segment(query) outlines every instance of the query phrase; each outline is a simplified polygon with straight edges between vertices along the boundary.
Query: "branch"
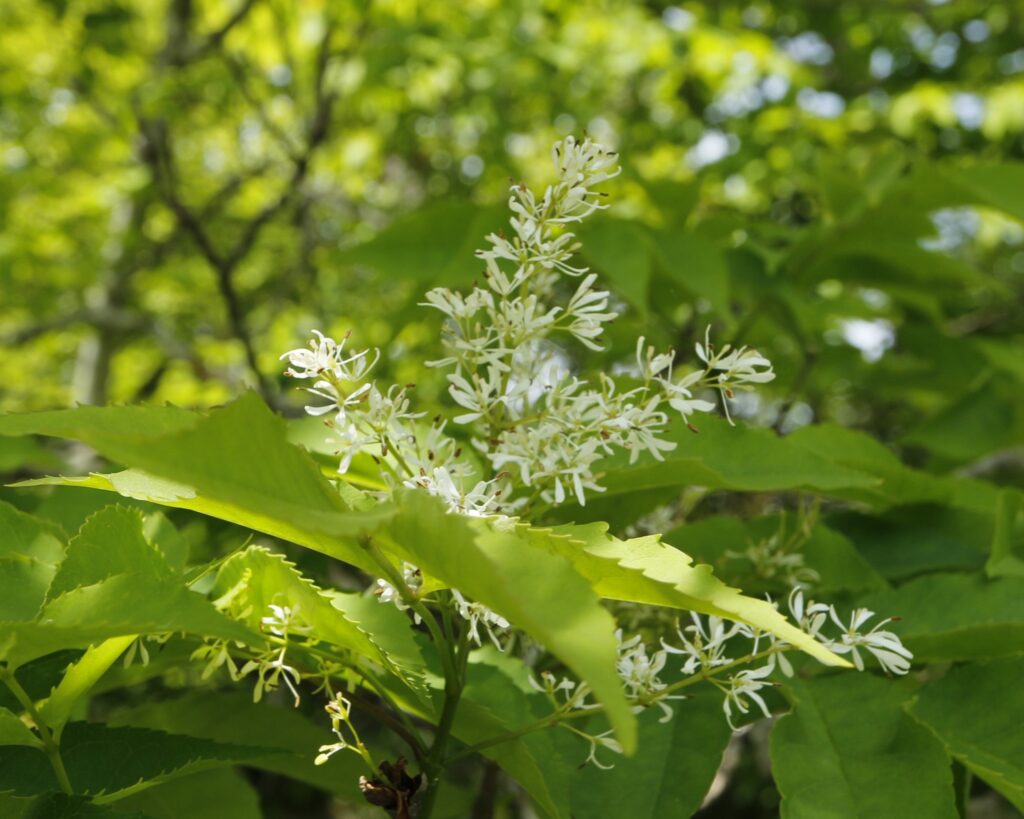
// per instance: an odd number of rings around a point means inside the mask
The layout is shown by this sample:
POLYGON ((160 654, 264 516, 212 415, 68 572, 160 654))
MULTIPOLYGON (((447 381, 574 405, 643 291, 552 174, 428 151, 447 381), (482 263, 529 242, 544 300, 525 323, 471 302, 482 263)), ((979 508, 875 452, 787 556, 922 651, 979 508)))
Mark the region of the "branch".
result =
POLYGON ((258 366, 258 362, 241 303, 233 282, 233 271, 255 241, 255 234, 241 253, 233 252, 230 259, 221 254, 204 227, 201 220, 179 197, 175 186, 176 175, 173 162, 173 156, 166 129, 161 123, 140 119, 140 129, 147 141, 147 150, 143 153, 149 163, 164 200, 174 213, 180 225, 192 238, 201 253, 216 274, 217 286, 226 309, 231 334, 242 344, 247 363, 257 383, 258 390, 265 400, 270 400, 271 391, 258 366))
POLYGON ((268 115, 265 109, 250 91, 245 67, 232 55, 222 52, 222 57, 234 79, 238 89, 246 101, 255 111, 262 125, 280 144, 286 155, 294 161, 299 153, 299 147, 294 144, 291 137, 276 124, 268 115))
POLYGON ((257 0, 244 0, 231 16, 220 27, 209 34, 199 43, 189 50, 187 57, 189 61, 199 59, 219 47, 229 32, 246 17, 256 4, 257 0))
POLYGON ((202 255, 215 273, 219 292, 226 309, 231 334, 242 344, 248 366, 256 380, 259 391, 265 400, 271 401, 272 389, 261 372, 242 303, 234 284, 234 272, 253 249, 264 227, 294 199, 306 177, 314 151, 326 137, 334 95, 327 91, 325 80, 334 24, 328 23, 317 53, 314 90, 316 102, 309 126, 305 148, 299 156, 293 158, 294 168, 286 188, 277 199, 266 206, 252 219, 247 222, 240 237, 231 249, 222 254, 203 225, 203 220, 182 200, 177 189, 173 153, 166 127, 160 122, 146 120, 140 116, 140 128, 147 142, 148 150, 144 151, 165 201, 174 213, 180 225, 192 238, 202 255))

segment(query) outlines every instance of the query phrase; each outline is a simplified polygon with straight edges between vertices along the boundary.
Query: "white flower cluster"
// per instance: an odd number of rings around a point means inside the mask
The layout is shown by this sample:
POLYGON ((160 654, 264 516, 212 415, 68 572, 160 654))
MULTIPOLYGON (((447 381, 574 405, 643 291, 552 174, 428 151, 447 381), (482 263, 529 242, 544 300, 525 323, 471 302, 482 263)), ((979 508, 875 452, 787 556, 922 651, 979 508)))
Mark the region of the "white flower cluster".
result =
POLYGON ((913 656, 894 632, 882 629, 895 618, 887 618, 879 622, 867 632, 861 629, 876 613, 864 608, 854 609, 847 624, 840 618, 834 606, 808 601, 805 606, 803 590, 797 587, 791 594, 789 604, 792 615, 804 632, 817 639, 834 652, 841 655, 849 654, 857 670, 864 670, 865 666, 860 651, 864 650, 875 658, 885 672, 901 676, 909 672, 913 656), (820 633, 828 620, 841 631, 838 639, 831 639, 820 633))
POLYGON ((491 469, 490 476, 478 476, 439 419, 426 430, 410 407, 407 386, 382 391, 366 379, 380 355, 376 351, 346 352, 344 345, 317 332, 309 347, 287 352, 289 376, 314 382, 308 391, 328 403, 306 407, 312 415, 329 414, 341 448, 340 472, 346 472, 358 451, 369 451, 379 462, 387 484, 419 487, 443 499, 452 510, 469 516, 516 512, 535 502, 558 505, 571 496, 582 505, 589 493, 601 491, 596 464, 619 449, 628 450, 633 461, 645 452, 660 460, 677 445, 663 438, 673 410, 685 423, 694 412, 710 412, 715 404, 696 395, 701 389, 717 389, 724 397, 774 378, 770 362, 752 350, 727 346, 715 353, 707 335, 695 352, 704 366, 680 376, 673 373, 675 353, 657 352, 639 339, 636 346, 636 382, 623 390, 604 372, 587 382, 571 371, 561 345, 564 339, 600 351, 605 326, 616 317, 607 291, 597 288, 597 276, 573 261, 579 245, 569 227, 605 207, 594 187, 618 174, 615 154, 587 138, 580 143, 570 137, 554 145, 553 158, 558 178, 539 198, 521 184, 512 186, 510 236, 490 234, 488 247, 476 253, 484 263, 483 284, 464 294, 440 287, 427 292, 424 305, 444 314, 443 340, 448 355, 430 365, 448 369, 449 394, 460 410, 453 421, 471 427, 473 445, 491 469))
MULTIPOLYGON (((661 648, 650 652, 638 634, 624 640, 621 630, 616 633, 618 644, 617 671, 636 713, 654 704, 662 710, 661 723, 674 717, 669 701, 686 699, 681 689, 705 680, 724 693, 723 709, 726 720, 736 730, 734 718, 748 715, 754 705, 766 718, 772 715, 761 691, 774 684, 770 678, 776 671, 791 677, 795 671, 784 653, 792 649, 788 643, 745 624, 691 613, 691 625, 676 628, 679 646, 661 642, 661 648), (660 678, 673 655, 682 657, 681 679, 669 684, 660 678), (737 657, 729 654, 736 638, 747 642, 746 653, 737 657), (763 665, 752 665, 762 659, 763 665)), ((797 585, 789 596, 789 609, 799 628, 838 654, 849 654, 858 670, 866 668, 860 650, 872 655, 886 673, 901 675, 909 672, 912 655, 895 634, 882 628, 892 620, 883 620, 867 632, 861 629, 875 614, 865 609, 856 609, 846 624, 832 606, 804 600, 804 590, 797 585), (840 629, 835 639, 821 632, 829 622, 840 629)), ((539 682, 531 679, 532 685, 550 699, 557 716, 600 707, 590 700, 591 689, 584 683, 543 672, 539 682)), ((590 743, 589 761, 602 768, 612 767, 598 761, 596 754, 602 748, 621 753, 621 749, 609 732, 595 735, 563 722, 563 726, 590 743)))
MULTIPOLYGON (((314 628, 301 618, 299 608, 271 603, 268 607, 270 613, 260 618, 260 629, 267 638, 267 643, 262 650, 256 652, 239 667, 232 656, 232 641, 220 640, 207 640, 191 654, 191 660, 203 660, 207 662, 201 676, 204 680, 223 666, 233 681, 238 681, 252 673, 256 676, 253 694, 254 702, 259 702, 265 694, 274 691, 283 683, 291 693, 297 708, 301 700, 298 688, 303 676, 298 669, 287 663, 287 652, 294 637, 303 643, 315 643, 314 628)), ((246 619, 253 611, 246 592, 251 573, 247 570, 238 584, 214 602, 218 609, 229 612, 235 619, 246 619)), ((240 643, 233 643, 238 650, 246 647, 240 643)))
POLYGON ((790 544, 784 541, 776 533, 749 545, 744 551, 727 550, 723 555, 728 558, 745 560, 750 563, 757 577, 767 581, 780 581, 786 585, 807 587, 819 581, 820 577, 817 571, 805 565, 804 555, 799 551, 792 551, 788 548, 790 544))
MULTIPOLYGON (((712 615, 704 619, 692 612, 692 624, 678 631, 681 647, 663 644, 662 652, 685 657, 681 670, 684 676, 705 678, 726 694, 723 706, 729 724, 733 725, 733 710, 745 716, 753 702, 767 718, 771 714, 759 691, 773 683, 767 678, 777 669, 785 676, 793 676, 793 668, 784 654, 791 646, 772 635, 761 632, 745 624, 730 623, 712 615), (732 659, 726 653, 729 642, 737 636, 753 643, 744 659, 732 659), (755 668, 745 668, 733 674, 720 676, 722 672, 756 657, 765 658, 765 665, 755 668), (761 650, 761 640, 767 640, 768 648, 761 650)), ((837 654, 849 654, 857 669, 863 671, 865 666, 860 650, 872 655, 886 674, 900 675, 908 673, 913 655, 893 632, 882 629, 891 619, 883 620, 867 631, 861 630, 875 614, 867 609, 855 609, 848 623, 843 622, 834 606, 809 601, 805 603, 803 588, 797 585, 789 596, 789 610, 798 627, 837 654), (834 638, 821 632, 829 621, 841 632, 834 638)))
MULTIPOLYGON (((673 410, 685 421, 695 412, 709 412, 715 405, 693 394, 704 387, 726 393, 774 378, 769 361, 747 350, 713 352, 707 337, 695 350, 705 366, 678 378, 673 374, 674 352, 658 353, 639 339, 635 351, 637 384, 623 390, 603 372, 591 383, 572 374, 558 342, 563 339, 600 351, 605 325, 616 317, 608 292, 597 288, 597 276, 572 261, 579 245, 568 226, 605 207, 594 187, 618 174, 615 154, 589 139, 578 142, 569 136, 552 149, 558 180, 539 197, 520 184, 511 188, 511 237, 491 233, 488 247, 476 253, 485 264, 484 283, 465 294, 438 287, 427 293, 424 305, 444 314, 443 340, 448 356, 430 365, 448 369, 449 394, 461 410, 453 422, 471 425, 471 441, 492 473, 480 477, 439 418, 427 427, 410 407, 407 387, 393 386, 384 392, 369 378, 380 351, 346 351, 347 337, 338 342, 317 331, 307 347, 285 352, 289 376, 312 383, 306 390, 323 402, 305 407, 311 415, 327 415, 340 451, 339 473, 347 472, 356 454, 367 451, 377 462, 387 487, 416 487, 442 499, 451 511, 471 517, 520 512, 533 503, 560 504, 571 496, 582 506, 588 493, 601 491, 595 464, 618 449, 627 449, 633 462, 645 451, 658 459, 677 445, 662 438, 673 410)), ((468 622, 471 636, 478 643, 480 624, 493 642, 509 625, 502 617, 454 592, 457 610, 468 622)), ((396 591, 385 581, 378 581, 380 599, 400 602, 396 591)))

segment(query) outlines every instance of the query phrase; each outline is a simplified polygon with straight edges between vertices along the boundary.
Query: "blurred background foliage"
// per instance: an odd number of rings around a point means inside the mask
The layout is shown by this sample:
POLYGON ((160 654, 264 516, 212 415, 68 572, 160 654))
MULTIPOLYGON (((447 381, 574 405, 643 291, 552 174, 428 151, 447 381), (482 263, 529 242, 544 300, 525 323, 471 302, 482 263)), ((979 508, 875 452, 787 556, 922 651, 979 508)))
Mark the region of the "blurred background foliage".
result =
MULTIPOLYGON (((688 360, 709 324, 716 340, 753 344, 774 361, 778 381, 732 403, 733 416, 775 430, 840 467, 863 468, 885 480, 884 492, 832 492, 810 549, 828 553, 839 531, 870 564, 868 581, 837 570, 835 589, 886 587, 879 610, 910 613, 936 595, 906 596, 952 568, 956 582, 981 577, 988 550, 999 543, 1008 568, 989 565, 989 578, 1022 573, 1022 516, 1004 489, 1024 486, 1024 7, 1012 2, 900 0, 668 3, 605 0, 2 0, 0 21, 0 412, 124 401, 214 406, 251 387, 287 414, 299 415, 302 400, 281 377, 280 352, 302 345, 312 327, 382 348, 381 380, 416 383, 423 408, 443 399, 443 381, 421 362, 439 357, 438 321, 417 305, 429 286, 469 284, 481 271, 472 251, 505 220, 509 179, 543 185, 550 172, 549 146, 563 134, 585 132, 618 148, 626 171, 608 187, 613 207, 582 232, 584 262, 603 274, 624 314, 602 359, 609 371, 630 360, 638 334, 688 360), (865 430, 890 450, 850 433, 813 422, 865 430)), ((799 505, 792 494, 753 492, 740 481, 729 491, 688 490, 660 528, 673 528, 668 541, 717 566, 726 579, 756 592, 759 582, 726 559, 738 541, 759 542, 799 505)), ((702 816, 773 816, 778 795, 755 753, 702 816)), ((0 470, 24 476, 61 469, 51 452, 23 439, 0 439, 0 470)), ((681 498, 678 486, 586 507, 622 529, 658 504, 681 498)), ((1019 597, 994 616, 981 604, 993 597, 979 586, 949 616, 1013 623, 1022 646, 1019 597)), ((70 532, 102 499, 83 497, 81 508, 52 503, 70 532)), ((209 522, 190 521, 194 549, 210 550, 209 522)), ((696 446, 715 446, 712 426, 696 446)))
POLYGON ((253 385, 280 407, 297 403, 284 390, 277 356, 318 327, 384 347, 391 376, 419 382, 426 401, 441 386, 418 365, 436 349, 437 326, 416 304, 427 285, 471 280, 478 272, 471 252, 500 220, 509 177, 543 183, 554 138, 584 131, 619 148, 627 170, 612 191, 614 209, 584 236, 587 262, 608 276, 630 312, 608 362, 625 359, 637 331, 686 353, 710 322, 719 338, 757 344, 777 363, 777 398, 735 408, 781 429, 829 419, 905 443, 916 460, 969 465, 1021 442, 1021 299, 1024 277, 1024 140, 1024 15, 1016 4, 983 2, 729 2, 668 4, 615 1, 470 0, 466 2, 266 0, 6 0, 0 8, 0 322, 2 411, 130 400, 214 405, 253 385))

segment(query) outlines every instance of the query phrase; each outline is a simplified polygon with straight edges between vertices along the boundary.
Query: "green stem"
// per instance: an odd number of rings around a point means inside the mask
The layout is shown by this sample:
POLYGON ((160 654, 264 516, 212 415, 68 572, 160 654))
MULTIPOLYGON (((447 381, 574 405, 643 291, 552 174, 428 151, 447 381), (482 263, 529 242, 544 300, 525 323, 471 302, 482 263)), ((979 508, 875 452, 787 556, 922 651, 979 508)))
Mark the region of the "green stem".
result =
POLYGON ((18 701, 32 720, 40 735, 44 750, 49 760, 61 790, 67 794, 72 794, 73 790, 60 753, 59 744, 49 727, 42 719, 31 698, 17 680, 13 673, 8 668, 0 669, 0 678, 18 701))
POLYGON ((415 473, 401 454, 391 441, 389 437, 385 435, 382 440, 387 450, 394 458, 397 463, 401 467, 408 477, 413 477, 415 473))
POLYGON ((776 653, 780 653, 790 649, 773 646, 772 647, 716 667, 709 670, 704 670, 667 686, 651 696, 647 703, 652 703, 674 692, 712 678, 739 666, 748 664, 776 653))
POLYGON ((416 727, 409 718, 404 709, 397 704, 380 680, 373 674, 360 667, 357 671, 384 702, 388 704, 395 713, 405 732, 403 737, 410 746, 418 762, 422 763, 426 759, 427 749, 417 735, 416 727))
MULTIPOLYGON (((482 751, 488 748, 514 740, 528 734, 572 720, 590 716, 600 709, 578 709, 569 711, 558 711, 513 731, 498 735, 461 749, 447 758, 444 763, 447 766, 458 760, 482 751)), ((785 650, 781 648, 773 647, 757 653, 741 658, 708 671, 704 671, 670 685, 650 697, 644 704, 651 704, 677 690, 694 685, 737 667, 785 650)))
MULTIPOLYGON (((426 789, 417 815, 419 819, 429 819, 433 812, 440 786, 443 773, 447 765, 445 756, 465 682, 465 674, 469 655, 468 629, 463 627, 452 650, 451 662, 453 669, 452 676, 446 676, 444 703, 441 716, 425 766, 426 782, 426 789)), ((445 647, 439 646, 443 656, 445 647)))
MULTIPOLYGON (((383 469, 395 479, 399 484, 403 484, 403 478, 391 464, 387 461, 387 457, 383 453, 377 462, 381 467, 383 469)), ((386 446, 382 440, 382 446, 386 446)))
MULTIPOLYGON (((433 614, 409 587, 401 573, 373 541, 370 537, 366 537, 361 542, 362 546, 376 563, 390 584, 398 590, 403 600, 420 618, 430 633, 431 638, 439 648, 449 644, 433 614)), ((439 649, 439 654, 446 680, 455 677, 455 671, 450 653, 439 649)))
MULTIPOLYGON (((393 714, 383 709, 376 709, 374 716, 383 722, 402 739, 407 743, 418 761, 425 759, 427 750, 417 734, 417 729, 406 713, 391 696, 381 681, 371 671, 359 664, 350 662, 335 654, 315 646, 292 643, 267 634, 268 643, 285 647, 293 654, 316 656, 338 664, 359 675, 390 709, 393 714)), ((259 656, 257 652, 241 650, 236 653, 253 660, 259 656)), ((372 708, 372 704, 360 698, 361 706, 368 709, 372 708)))

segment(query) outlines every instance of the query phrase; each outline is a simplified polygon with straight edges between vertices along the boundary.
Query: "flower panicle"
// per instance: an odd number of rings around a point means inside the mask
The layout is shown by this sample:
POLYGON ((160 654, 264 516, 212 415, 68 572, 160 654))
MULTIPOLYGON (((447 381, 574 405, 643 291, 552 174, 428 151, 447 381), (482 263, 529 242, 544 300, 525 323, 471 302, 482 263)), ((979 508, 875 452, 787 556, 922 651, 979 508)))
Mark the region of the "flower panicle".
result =
MULTIPOLYGON (((443 359, 427 363, 445 371, 449 396, 457 408, 452 423, 469 428, 464 439, 480 458, 470 459, 441 418, 428 426, 413 406, 411 385, 382 387, 371 377, 382 355, 377 349, 352 349, 348 335, 336 340, 315 329, 307 346, 284 353, 288 376, 298 379, 316 401, 305 408, 310 415, 323 416, 338 454, 338 473, 347 474, 356 458, 372 459, 379 468, 384 496, 406 486, 438 497, 451 512, 470 517, 502 518, 572 501, 583 506, 591 495, 602 492, 600 461, 625 450, 633 464, 644 454, 661 461, 679 445, 666 435, 673 415, 688 423, 691 415, 716 408, 702 393, 716 390, 724 395, 771 379, 771 363, 745 348, 714 353, 708 336, 695 348, 705 367, 686 373, 675 373, 675 351, 659 352, 639 338, 627 389, 605 372, 588 382, 572 369, 566 343, 597 351, 605 349, 605 329, 620 313, 611 292, 601 287, 597 274, 575 260, 580 244, 572 229, 607 205, 601 186, 620 174, 617 154, 594 140, 568 137, 552 146, 556 180, 538 195, 520 182, 510 186, 508 232, 491 233, 476 256, 484 265, 482 281, 463 293, 439 286, 426 292, 422 305, 443 315, 443 359)), ((476 641, 483 632, 496 644, 507 627, 501 617, 464 598, 456 607, 476 641)), ((383 580, 379 599, 403 605, 383 580)))

